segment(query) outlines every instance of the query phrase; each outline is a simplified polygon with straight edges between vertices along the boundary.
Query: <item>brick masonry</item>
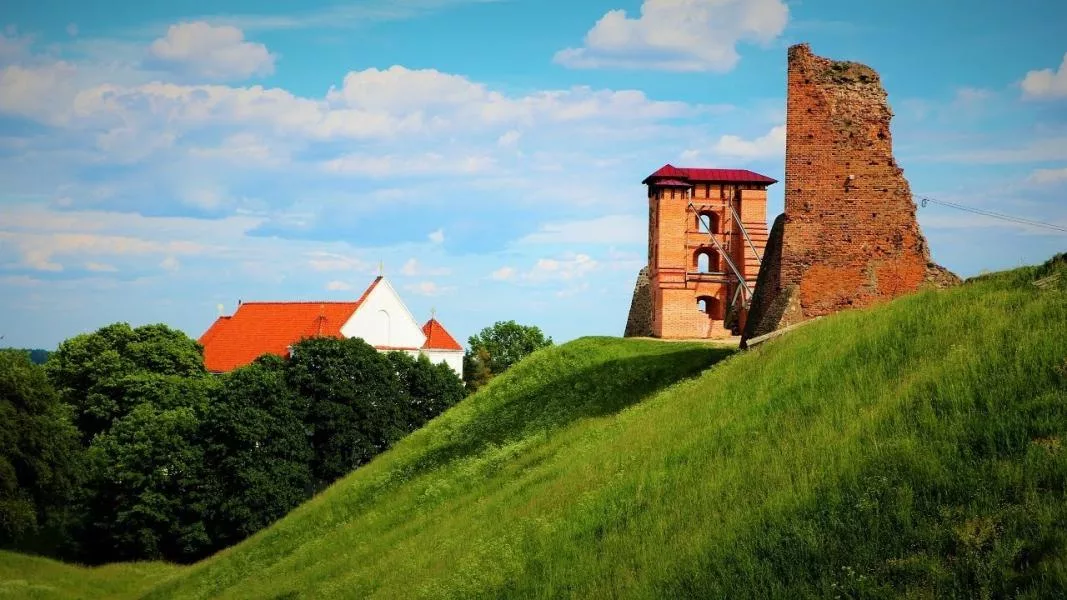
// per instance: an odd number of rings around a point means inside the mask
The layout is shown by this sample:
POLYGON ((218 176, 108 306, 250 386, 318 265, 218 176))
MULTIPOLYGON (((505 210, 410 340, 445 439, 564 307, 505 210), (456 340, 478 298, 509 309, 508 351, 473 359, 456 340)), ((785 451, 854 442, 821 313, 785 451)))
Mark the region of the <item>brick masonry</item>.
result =
POLYGON ((748 312, 731 305, 738 282, 727 264, 727 258, 735 264, 749 287, 755 285, 759 267, 757 252, 761 255, 767 240, 766 213, 767 186, 773 179, 729 182, 694 178, 684 180, 648 180, 649 224, 648 266, 639 273, 624 336, 648 336, 671 339, 722 338, 740 333, 748 312), (735 211, 756 250, 749 245, 733 216, 735 211), (726 254, 722 256, 711 239, 713 235, 726 254), (702 266, 702 256, 708 261, 702 266))
POLYGON ((780 246, 766 253, 744 334, 745 339, 803 320, 852 307, 864 307, 911 292, 927 284, 942 286, 958 283, 959 278, 930 261, 929 248, 916 219, 916 209, 908 183, 893 156, 890 129, 891 111, 878 74, 868 66, 852 62, 834 61, 814 55, 806 43, 789 48, 788 63, 785 213, 775 223, 781 237, 770 242, 780 246))

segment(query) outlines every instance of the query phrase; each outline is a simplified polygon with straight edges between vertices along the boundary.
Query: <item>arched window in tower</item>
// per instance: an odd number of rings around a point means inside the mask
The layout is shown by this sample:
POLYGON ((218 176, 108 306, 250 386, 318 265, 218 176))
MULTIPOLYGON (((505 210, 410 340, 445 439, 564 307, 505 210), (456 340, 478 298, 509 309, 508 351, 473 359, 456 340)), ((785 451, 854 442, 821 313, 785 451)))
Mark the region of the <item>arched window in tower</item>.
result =
POLYGON ((718 304, 717 298, 710 296, 701 296, 697 298, 697 306, 699 311, 711 318, 718 318, 717 312, 718 304))
POLYGON ((704 212, 697 215, 697 225, 699 233, 718 233, 718 218, 714 213, 708 212, 704 212))
POLYGON ((704 274, 719 272, 719 259, 716 251, 709 248, 700 248, 694 254, 694 260, 693 264, 697 273, 704 274))
POLYGON ((697 273, 710 273, 710 256, 706 252, 702 252, 697 255, 697 273))

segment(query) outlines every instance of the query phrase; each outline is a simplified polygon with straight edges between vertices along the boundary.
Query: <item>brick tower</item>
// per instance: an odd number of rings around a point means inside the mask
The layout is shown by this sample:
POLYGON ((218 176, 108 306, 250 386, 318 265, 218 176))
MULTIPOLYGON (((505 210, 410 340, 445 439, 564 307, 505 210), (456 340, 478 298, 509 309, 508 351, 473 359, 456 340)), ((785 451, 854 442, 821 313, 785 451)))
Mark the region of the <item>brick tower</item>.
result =
MULTIPOLYGON (((649 239, 647 276, 651 313, 647 327, 634 327, 627 335, 645 334, 662 338, 716 338, 727 337, 740 331, 747 313, 743 306, 755 284, 768 235, 766 216, 767 187, 777 180, 747 170, 683 168, 666 165, 646 178, 649 206, 649 239), (747 285, 741 285, 734 271, 735 267, 747 285)), ((649 309, 637 306, 641 284, 640 279, 630 320, 635 322, 634 310, 644 313, 649 309)))

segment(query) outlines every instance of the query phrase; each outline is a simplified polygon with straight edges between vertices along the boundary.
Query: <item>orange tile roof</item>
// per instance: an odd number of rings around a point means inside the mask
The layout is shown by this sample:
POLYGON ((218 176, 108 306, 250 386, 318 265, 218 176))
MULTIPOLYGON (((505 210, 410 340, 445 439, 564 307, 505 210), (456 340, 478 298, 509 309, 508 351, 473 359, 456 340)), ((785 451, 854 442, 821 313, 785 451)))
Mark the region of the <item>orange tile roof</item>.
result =
POLYGON ((423 346, 424 349, 445 350, 453 350, 462 351, 463 347, 454 339, 436 319, 432 318, 423 326, 422 330, 427 339, 423 346))
POLYGON ((284 357, 289 355, 288 347, 307 337, 341 337, 341 328, 382 278, 378 276, 356 302, 246 302, 241 304, 232 316, 220 316, 198 340, 204 346, 204 365, 210 372, 224 372, 249 364, 263 354, 274 354, 284 357))

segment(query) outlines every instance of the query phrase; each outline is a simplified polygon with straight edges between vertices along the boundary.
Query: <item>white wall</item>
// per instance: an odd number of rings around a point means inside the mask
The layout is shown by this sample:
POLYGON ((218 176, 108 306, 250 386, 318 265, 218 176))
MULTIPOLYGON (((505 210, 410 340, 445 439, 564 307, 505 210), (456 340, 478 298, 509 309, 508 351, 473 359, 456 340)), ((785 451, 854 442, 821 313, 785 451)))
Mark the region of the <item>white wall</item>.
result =
POLYGON ((458 374, 462 379, 463 375, 463 361, 464 351, 440 350, 436 350, 426 349, 422 351, 428 358, 432 362, 436 364, 444 362, 458 374))
POLYGON ((426 339, 419 325, 393 288, 386 279, 382 279, 371 291, 349 320, 341 328, 342 335, 348 338, 359 337, 372 346, 386 346, 417 349, 422 347, 426 339))

